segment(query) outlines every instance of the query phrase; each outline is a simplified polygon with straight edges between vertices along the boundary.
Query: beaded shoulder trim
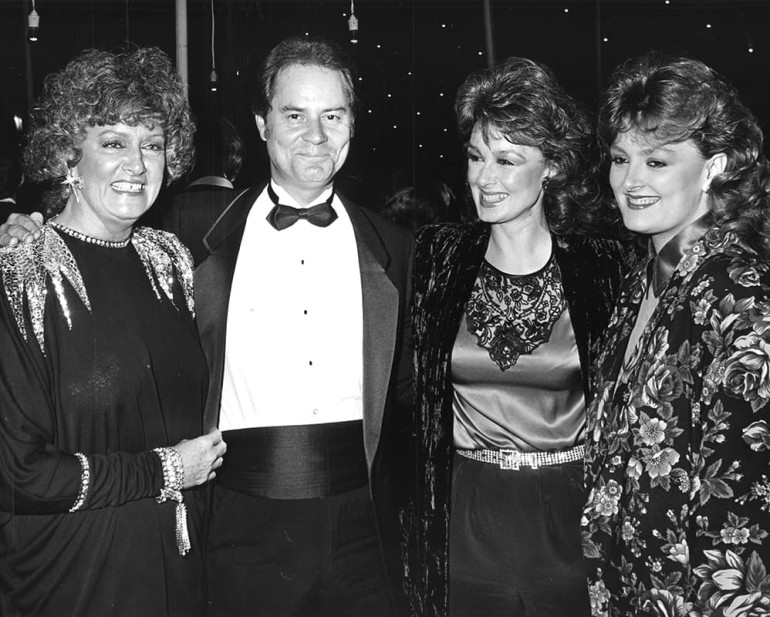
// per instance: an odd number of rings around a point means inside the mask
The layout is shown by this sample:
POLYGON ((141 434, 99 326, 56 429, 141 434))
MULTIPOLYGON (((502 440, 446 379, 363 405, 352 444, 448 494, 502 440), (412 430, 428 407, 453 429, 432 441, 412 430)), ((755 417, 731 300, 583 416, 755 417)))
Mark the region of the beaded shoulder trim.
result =
MULTIPOLYGON (((69 328, 72 328, 70 308, 63 282, 67 281, 87 310, 91 311, 90 301, 75 259, 59 234, 50 225, 43 225, 41 236, 34 243, 0 249, 0 274, 2 285, 18 328, 24 339, 28 341, 27 314, 39 347, 45 353, 44 315, 48 280, 52 282, 55 294, 69 328)), ((173 303, 173 284, 176 277, 180 283, 188 310, 194 316, 192 261, 189 252, 173 234, 144 227, 135 229, 131 241, 140 258, 156 297, 161 298, 161 291, 173 303)))
POLYGON ((140 227, 135 229, 132 238, 132 243, 145 267, 146 272, 156 296, 161 299, 160 291, 174 304, 173 289, 173 283, 176 278, 182 289, 186 305, 191 315, 195 315, 193 289, 193 261, 189 251, 174 234, 167 232, 147 227, 140 227))

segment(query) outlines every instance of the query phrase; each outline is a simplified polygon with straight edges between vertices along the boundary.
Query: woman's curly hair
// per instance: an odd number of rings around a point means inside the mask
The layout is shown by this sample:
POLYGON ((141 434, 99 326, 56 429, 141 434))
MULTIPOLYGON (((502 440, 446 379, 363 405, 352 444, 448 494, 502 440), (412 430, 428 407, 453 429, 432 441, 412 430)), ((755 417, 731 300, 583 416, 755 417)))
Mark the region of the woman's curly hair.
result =
POLYGON ((594 143, 589 122, 581 106, 562 89, 552 71, 546 66, 525 58, 512 57, 501 62, 491 69, 480 70, 470 74, 458 90, 455 107, 460 137, 467 144, 475 127, 479 126, 485 139, 497 131, 510 142, 537 148, 555 172, 545 188, 543 202, 549 226, 554 233, 561 234, 577 231, 599 231, 618 221, 617 214, 602 201, 595 173, 596 157, 591 154, 594 143))
POLYGON ((626 62, 616 69, 600 102, 597 127, 597 134, 605 159, 619 133, 634 129, 647 137, 653 144, 676 143, 692 140, 705 160, 723 152, 727 158, 726 170, 714 178, 709 187, 711 215, 722 233, 732 231, 763 256, 770 256, 770 166, 762 152, 763 134, 754 116, 741 100, 737 90, 715 71, 700 61, 683 57, 675 57, 654 51, 626 62))
POLYGON ((167 55, 156 47, 130 49, 114 53, 100 50, 87 50, 67 64, 66 68, 46 76, 42 94, 32 109, 23 160, 26 175, 33 181, 45 183, 49 186, 46 203, 50 215, 62 209, 70 188, 61 184, 69 169, 77 164, 82 155, 79 145, 85 137, 86 127, 111 125, 122 123, 132 126, 142 125, 152 128, 161 127, 165 135, 166 180, 167 184, 178 178, 191 168, 194 161, 193 138, 195 127, 189 105, 185 86, 167 55))

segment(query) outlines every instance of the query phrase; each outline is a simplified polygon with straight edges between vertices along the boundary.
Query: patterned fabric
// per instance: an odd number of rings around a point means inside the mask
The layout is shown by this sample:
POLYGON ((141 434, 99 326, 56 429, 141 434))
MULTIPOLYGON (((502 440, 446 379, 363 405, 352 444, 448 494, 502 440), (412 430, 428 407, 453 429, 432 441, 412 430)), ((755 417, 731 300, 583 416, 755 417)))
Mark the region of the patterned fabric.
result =
MULTIPOLYGON (((44 311, 47 293, 47 280, 51 279, 62 313, 71 329, 70 309, 62 282, 66 280, 89 311, 91 307, 77 264, 58 232, 51 225, 43 225, 41 237, 35 242, 0 251, 0 275, 15 321, 23 337, 27 339, 27 314, 41 351, 45 354, 44 311)), ((153 290, 160 300, 161 290, 170 301, 174 303, 173 286, 177 279, 181 284, 188 310, 194 315, 194 306, 192 282, 192 262, 187 250, 174 235, 146 227, 140 227, 133 231, 132 243, 141 259, 153 290)))
MULTIPOLYGON (((410 615, 444 617, 447 613, 447 577, 453 421, 452 407, 451 354, 466 305, 483 261, 489 238, 489 226, 482 224, 463 225, 446 224, 424 227, 417 234, 414 276, 413 330, 415 385, 415 411, 408 459, 414 480, 400 488, 405 492, 400 510, 404 564, 404 582, 410 601, 410 615)), ((639 246, 613 239, 574 235, 554 238, 554 254, 562 279, 563 292, 570 314, 581 363, 584 390, 587 397, 589 369, 612 311, 624 275, 640 254, 639 246)))
POLYGON ((553 255, 544 267, 537 272, 523 276, 512 276, 499 271, 486 262, 482 266, 474 286, 466 309, 468 330, 477 337, 479 345, 489 350, 490 357, 503 371, 514 366, 521 354, 528 354, 545 342, 549 340, 554 324, 562 313, 565 305, 561 291, 561 277, 553 255))
POLYGON ((624 353, 648 281, 642 265, 628 276, 608 330, 608 337, 592 383, 596 394, 588 413, 586 472, 590 494, 583 518, 584 552, 591 561, 589 580, 593 616, 630 616, 634 615, 756 617, 770 615, 770 480, 770 433, 768 429, 770 389, 770 267, 729 233, 722 239, 712 230, 684 253, 619 380, 624 353))

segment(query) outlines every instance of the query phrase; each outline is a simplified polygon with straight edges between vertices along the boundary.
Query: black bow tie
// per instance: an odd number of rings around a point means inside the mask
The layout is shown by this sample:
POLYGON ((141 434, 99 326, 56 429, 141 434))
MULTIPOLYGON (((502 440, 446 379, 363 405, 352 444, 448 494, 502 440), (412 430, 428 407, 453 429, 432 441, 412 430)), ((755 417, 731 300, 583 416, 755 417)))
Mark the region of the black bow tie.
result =
POLYGON ((276 229, 280 231, 291 226, 299 219, 304 219, 314 225, 321 227, 327 227, 337 218, 337 214, 331 205, 334 195, 334 190, 326 202, 307 208, 296 208, 278 203, 278 198, 270 184, 268 184, 268 194, 275 205, 270 211, 266 217, 268 222, 276 229))

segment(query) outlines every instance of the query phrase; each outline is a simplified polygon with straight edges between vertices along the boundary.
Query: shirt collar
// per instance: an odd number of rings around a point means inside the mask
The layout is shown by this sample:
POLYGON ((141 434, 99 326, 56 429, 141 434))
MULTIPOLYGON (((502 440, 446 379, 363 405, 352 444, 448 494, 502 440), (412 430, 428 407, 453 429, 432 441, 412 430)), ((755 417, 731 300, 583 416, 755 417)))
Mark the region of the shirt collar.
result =
POLYGON ((703 237, 710 227, 712 218, 709 212, 683 229, 663 246, 660 252, 656 254, 652 241, 650 239, 648 246, 649 261, 647 266, 648 272, 648 279, 655 297, 659 297, 669 282, 677 266, 686 252, 687 252, 703 237))

